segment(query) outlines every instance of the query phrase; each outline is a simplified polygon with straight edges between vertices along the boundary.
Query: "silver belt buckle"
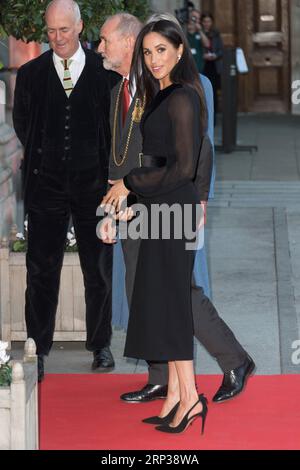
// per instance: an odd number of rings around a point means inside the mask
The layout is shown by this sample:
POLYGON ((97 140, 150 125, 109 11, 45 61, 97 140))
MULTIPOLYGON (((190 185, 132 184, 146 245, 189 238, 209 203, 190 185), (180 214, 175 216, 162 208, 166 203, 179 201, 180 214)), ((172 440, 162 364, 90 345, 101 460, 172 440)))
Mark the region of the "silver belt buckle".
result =
POLYGON ((143 153, 139 153, 138 155, 139 159, 139 166, 142 167, 142 161, 143 153))

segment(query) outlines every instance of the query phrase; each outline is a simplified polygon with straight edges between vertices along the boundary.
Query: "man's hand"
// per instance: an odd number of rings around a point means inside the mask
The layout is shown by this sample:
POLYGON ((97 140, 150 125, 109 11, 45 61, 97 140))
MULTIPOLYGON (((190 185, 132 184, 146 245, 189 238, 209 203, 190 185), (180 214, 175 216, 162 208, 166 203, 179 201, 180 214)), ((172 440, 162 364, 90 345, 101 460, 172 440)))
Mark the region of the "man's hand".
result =
POLYGON ((103 199, 101 203, 101 207, 108 205, 109 206, 110 205, 114 206, 117 211, 119 211, 122 203, 129 193, 130 192, 125 186, 122 179, 118 179, 120 180, 112 181, 114 180, 109 180, 109 184, 112 186, 106 195, 103 199))

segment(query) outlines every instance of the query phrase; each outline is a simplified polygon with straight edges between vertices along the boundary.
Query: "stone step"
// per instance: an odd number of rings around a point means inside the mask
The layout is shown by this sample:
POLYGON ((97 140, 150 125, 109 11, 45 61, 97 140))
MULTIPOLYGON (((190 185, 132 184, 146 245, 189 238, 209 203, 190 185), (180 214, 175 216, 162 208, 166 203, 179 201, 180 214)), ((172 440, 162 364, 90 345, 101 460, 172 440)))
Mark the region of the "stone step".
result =
POLYGON ((215 190, 215 197, 210 201, 210 205, 214 207, 285 207, 300 208, 300 182, 268 181, 216 181, 215 190))
POLYGON ((278 189, 276 188, 285 189, 300 189, 300 181, 264 181, 266 180, 258 181, 240 181, 242 180, 236 181, 224 181, 216 180, 215 188, 229 188, 238 189, 251 188, 256 189, 254 188, 273 189, 271 188, 278 189))

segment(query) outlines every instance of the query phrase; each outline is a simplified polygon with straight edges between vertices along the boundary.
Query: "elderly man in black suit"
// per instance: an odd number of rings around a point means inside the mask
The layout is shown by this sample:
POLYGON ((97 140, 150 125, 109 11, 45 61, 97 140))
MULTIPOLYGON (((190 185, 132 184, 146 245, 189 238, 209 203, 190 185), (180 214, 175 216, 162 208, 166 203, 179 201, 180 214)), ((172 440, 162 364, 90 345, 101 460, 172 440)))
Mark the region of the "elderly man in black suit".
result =
POLYGON ((13 117, 15 130, 24 148, 23 170, 25 210, 28 216, 27 284, 25 312, 28 336, 32 337, 37 345, 39 372, 39 381, 44 378, 44 356, 48 356, 53 340, 61 271, 68 225, 72 215, 85 288, 87 334, 86 348, 94 353, 92 369, 104 372, 114 369, 114 361, 110 350, 111 328, 111 284, 112 248, 100 242, 96 235, 96 226, 99 219, 96 215, 96 209, 106 191, 110 145, 109 112, 110 102, 110 76, 103 68, 101 58, 94 52, 82 48, 78 39, 83 27, 78 4, 72 0, 53 0, 48 6, 45 16, 48 36, 51 50, 21 67, 17 76, 13 117))

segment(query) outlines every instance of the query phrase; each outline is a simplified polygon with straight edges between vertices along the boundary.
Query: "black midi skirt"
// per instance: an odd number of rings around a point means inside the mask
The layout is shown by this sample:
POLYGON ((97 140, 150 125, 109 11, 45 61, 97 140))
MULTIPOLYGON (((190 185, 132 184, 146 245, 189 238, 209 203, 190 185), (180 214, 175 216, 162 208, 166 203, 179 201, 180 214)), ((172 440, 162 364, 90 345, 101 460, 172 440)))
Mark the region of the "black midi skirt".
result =
POLYGON ((163 239, 161 229, 158 239, 147 238, 141 240, 128 326, 124 355, 128 357, 143 359, 150 361, 193 360, 193 337, 194 333, 191 298, 191 282, 195 253, 194 249, 187 249, 187 243, 192 242, 184 233, 188 227, 188 232, 195 231, 197 223, 196 216, 196 207, 199 202, 194 184, 191 182, 161 197, 142 199, 138 200, 148 209, 147 224, 149 234, 153 225, 153 221, 150 217, 151 207, 164 204, 170 207, 174 204, 180 206, 183 214, 187 204, 192 215, 187 222, 182 216, 181 222, 171 217, 170 230, 170 239, 163 239), (182 237, 178 239, 178 226, 182 222, 182 237))

